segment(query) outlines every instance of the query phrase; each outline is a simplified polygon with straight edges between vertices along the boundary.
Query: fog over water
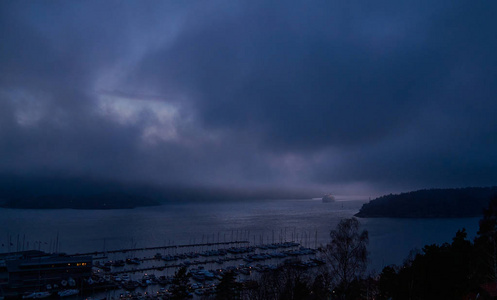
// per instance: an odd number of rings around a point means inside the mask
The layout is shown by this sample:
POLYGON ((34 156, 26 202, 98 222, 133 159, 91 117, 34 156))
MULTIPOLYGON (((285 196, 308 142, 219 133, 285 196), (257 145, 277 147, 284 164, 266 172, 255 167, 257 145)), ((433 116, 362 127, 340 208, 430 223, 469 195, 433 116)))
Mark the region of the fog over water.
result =
MULTIPOLYGON (((268 200, 246 203, 239 202, 198 204, 169 204, 156 207, 147 207, 125 210, 46 210, 0 209, 0 252, 14 251, 24 249, 39 249, 53 252, 58 235, 60 252, 79 253, 126 248, 238 240, 247 240, 252 244, 295 240, 310 248, 329 242, 329 231, 335 227, 341 219, 353 216, 365 201, 338 201, 334 203, 323 203, 319 200, 268 200)), ((400 264, 413 248, 421 248, 426 244, 450 242, 457 230, 466 227, 469 238, 473 238, 478 230, 478 218, 444 219, 401 219, 380 218, 376 219, 360 219, 363 228, 368 229, 370 236, 370 269, 380 270, 383 266, 394 263, 400 264)))

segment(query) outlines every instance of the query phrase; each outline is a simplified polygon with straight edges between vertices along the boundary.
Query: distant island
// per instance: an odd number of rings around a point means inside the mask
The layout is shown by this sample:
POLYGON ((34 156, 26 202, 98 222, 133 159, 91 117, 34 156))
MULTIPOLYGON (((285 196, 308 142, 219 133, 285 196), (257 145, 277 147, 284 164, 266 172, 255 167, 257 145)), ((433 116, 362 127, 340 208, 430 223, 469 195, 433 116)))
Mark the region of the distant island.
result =
POLYGON ((406 193, 385 195, 375 199, 363 205, 359 212, 355 216, 362 218, 446 218, 475 217, 483 215, 483 209, 487 207, 489 202, 492 197, 497 195, 497 187, 467 187, 469 188, 446 189, 429 189, 414 191, 406 193))

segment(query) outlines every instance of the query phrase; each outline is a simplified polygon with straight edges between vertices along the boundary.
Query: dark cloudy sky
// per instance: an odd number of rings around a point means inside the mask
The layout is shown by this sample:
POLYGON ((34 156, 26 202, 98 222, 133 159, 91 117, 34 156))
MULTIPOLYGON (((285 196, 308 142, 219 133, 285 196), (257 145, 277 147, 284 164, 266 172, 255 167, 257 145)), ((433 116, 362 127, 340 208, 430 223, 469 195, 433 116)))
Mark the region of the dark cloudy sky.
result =
POLYGON ((88 177, 105 180, 202 187, 302 189, 346 195, 374 195, 423 188, 497 185, 497 1, 399 1, 395 0, 363 1, 34 1, 2 0, 0 4, 0 173, 33 176, 88 177))

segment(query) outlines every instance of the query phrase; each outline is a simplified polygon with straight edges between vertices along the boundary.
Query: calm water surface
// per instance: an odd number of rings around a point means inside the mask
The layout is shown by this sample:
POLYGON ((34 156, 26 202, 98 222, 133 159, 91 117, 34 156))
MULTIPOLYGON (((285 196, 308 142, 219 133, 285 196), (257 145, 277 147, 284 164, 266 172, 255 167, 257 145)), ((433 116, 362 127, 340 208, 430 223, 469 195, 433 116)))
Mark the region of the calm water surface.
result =
MULTIPOLYGON (((28 210, 0 209, 0 252, 15 251, 25 249, 39 249, 53 252, 58 235, 59 250, 69 253, 77 253, 125 248, 237 240, 247 240, 253 243, 296 240, 309 247, 314 247, 328 242, 329 231, 335 227, 341 219, 353 216, 364 202, 360 201, 338 201, 334 203, 323 203, 319 200, 270 200, 245 203, 171 204, 155 207, 147 207, 128 210, 28 210)), ((474 237, 478 228, 478 218, 448 219, 360 219, 362 226, 370 232, 370 249, 371 269, 381 270, 383 266, 394 263, 400 264, 412 248, 421 248, 426 244, 450 242, 458 229, 465 227, 470 238, 474 237)))

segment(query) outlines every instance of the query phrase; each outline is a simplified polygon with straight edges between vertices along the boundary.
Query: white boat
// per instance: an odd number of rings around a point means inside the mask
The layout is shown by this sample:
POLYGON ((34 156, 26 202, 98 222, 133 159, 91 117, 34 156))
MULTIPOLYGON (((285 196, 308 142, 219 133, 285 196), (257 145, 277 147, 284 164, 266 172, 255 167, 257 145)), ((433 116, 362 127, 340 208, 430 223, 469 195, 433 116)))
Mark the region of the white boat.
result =
POLYGON ((68 280, 68 282, 69 286, 73 287, 76 286, 76 283, 74 279, 70 277, 68 280))
POLYGON ((36 292, 29 294, 22 297, 24 299, 39 299, 46 298, 52 295, 51 294, 50 292, 36 292))
POLYGON ((125 274, 126 275, 122 275, 121 278, 122 281, 127 281, 131 280, 129 275, 125 274))
POLYGON ((75 289, 66 289, 68 290, 63 290, 58 292, 58 295, 61 297, 65 297, 69 296, 76 295, 79 293, 79 290, 75 289))
POLYGON ((324 203, 328 203, 335 202, 335 197, 333 195, 329 194, 325 194, 322 198, 322 202, 324 203))

